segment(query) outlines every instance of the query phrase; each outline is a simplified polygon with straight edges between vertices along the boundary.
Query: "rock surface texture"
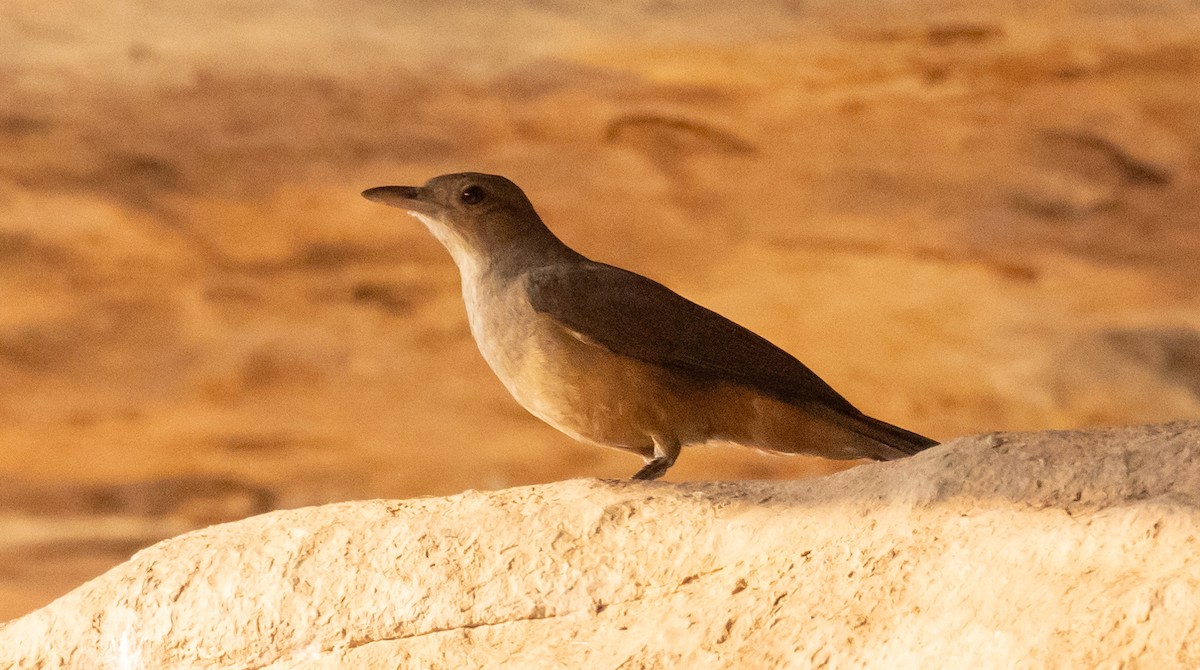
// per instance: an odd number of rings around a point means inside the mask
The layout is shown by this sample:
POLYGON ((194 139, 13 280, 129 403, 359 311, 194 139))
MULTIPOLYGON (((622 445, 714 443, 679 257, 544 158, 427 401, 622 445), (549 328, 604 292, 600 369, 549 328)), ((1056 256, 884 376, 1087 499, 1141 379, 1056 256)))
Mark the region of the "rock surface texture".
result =
POLYGON ((1200 540, 1200 421, 1143 427, 964 437, 905 461, 867 465, 815 481, 678 484, 583 480, 434 499, 354 502, 276 512, 196 531, 156 544, 50 605, 0 628, 0 666, 21 668, 102 667, 360 668, 431 667, 652 668, 784 667, 989 668, 1036 667, 1196 667, 1200 662, 1200 540))

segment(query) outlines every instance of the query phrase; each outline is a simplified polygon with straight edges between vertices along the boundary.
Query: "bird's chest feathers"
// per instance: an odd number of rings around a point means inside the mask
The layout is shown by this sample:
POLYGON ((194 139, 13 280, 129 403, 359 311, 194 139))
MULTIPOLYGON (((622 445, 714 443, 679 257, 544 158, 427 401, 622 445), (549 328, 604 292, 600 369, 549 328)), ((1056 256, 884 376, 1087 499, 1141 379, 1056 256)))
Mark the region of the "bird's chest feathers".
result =
POLYGON ((540 325, 541 318, 524 299, 522 287, 516 282, 492 283, 464 277, 463 295, 467 310, 470 329, 483 357, 512 393, 519 398, 520 391, 531 383, 530 374, 534 368, 542 368, 553 344, 547 342, 548 335, 540 325))
POLYGON ((580 439, 592 439, 589 415, 603 411, 607 403, 594 394, 597 371, 594 364, 595 347, 580 340, 532 308, 519 281, 499 286, 464 280, 463 290, 471 331, 485 360, 515 399, 530 412, 559 429, 580 439))

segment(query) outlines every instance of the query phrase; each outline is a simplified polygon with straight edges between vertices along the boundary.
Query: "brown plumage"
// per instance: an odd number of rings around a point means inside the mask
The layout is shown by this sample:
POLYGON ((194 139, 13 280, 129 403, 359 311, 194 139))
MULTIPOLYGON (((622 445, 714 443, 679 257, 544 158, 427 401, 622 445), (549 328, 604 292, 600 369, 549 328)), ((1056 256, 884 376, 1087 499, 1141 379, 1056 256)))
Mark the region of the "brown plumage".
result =
POLYGON ((655 479, 673 464, 682 446, 716 439, 781 453, 806 453, 837 459, 870 458, 884 461, 911 455, 937 442, 863 414, 797 359, 758 335, 640 275, 588 259, 567 247, 544 225, 521 190, 504 177, 467 173, 437 177, 422 187, 380 187, 363 192, 367 198, 406 209, 422 221, 449 250, 460 270, 471 330, 485 359, 517 400, 532 413, 575 438, 639 453, 647 463, 633 477, 655 479))

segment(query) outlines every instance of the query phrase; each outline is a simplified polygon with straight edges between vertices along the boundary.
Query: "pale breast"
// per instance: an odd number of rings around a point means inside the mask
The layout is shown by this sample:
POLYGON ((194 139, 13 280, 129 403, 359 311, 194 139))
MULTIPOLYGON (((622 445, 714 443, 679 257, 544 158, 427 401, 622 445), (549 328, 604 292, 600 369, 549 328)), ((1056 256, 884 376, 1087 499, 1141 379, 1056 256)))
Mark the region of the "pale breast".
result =
POLYGON ((649 447, 653 435, 672 423, 671 410, 681 402, 658 371, 647 365, 615 354, 580 337, 531 308, 519 280, 495 287, 490 286, 485 300, 481 285, 463 286, 472 331, 482 355, 515 399, 526 409, 559 430, 578 439, 640 451, 649 447))

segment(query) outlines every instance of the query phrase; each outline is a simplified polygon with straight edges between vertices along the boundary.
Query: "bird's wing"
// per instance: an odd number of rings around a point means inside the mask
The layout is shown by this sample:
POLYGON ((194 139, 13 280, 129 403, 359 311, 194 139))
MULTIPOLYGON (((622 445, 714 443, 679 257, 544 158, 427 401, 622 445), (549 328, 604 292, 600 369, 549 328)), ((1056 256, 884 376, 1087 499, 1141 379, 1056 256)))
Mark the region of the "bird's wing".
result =
POLYGON ((539 269, 528 276, 528 295, 533 308, 586 340, 604 347, 614 353, 708 379, 735 382, 788 402, 803 403, 814 402, 857 413, 853 406, 801 362, 762 337, 720 315, 682 297, 657 282, 622 269, 598 263, 584 265, 556 266, 539 269))

